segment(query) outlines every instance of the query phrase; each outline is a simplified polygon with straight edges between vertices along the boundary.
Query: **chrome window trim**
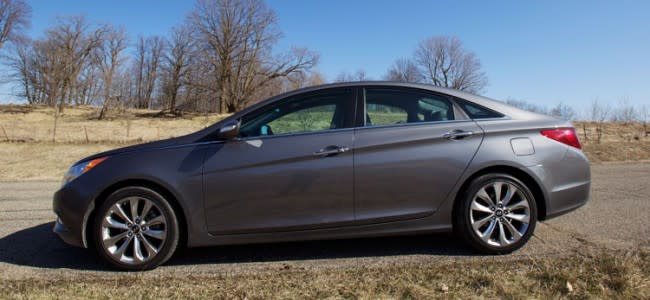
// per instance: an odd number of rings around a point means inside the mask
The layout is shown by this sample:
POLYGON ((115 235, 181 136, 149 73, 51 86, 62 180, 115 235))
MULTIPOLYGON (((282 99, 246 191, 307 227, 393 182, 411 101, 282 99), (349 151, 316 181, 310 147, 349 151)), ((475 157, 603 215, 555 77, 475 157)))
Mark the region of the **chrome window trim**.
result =
POLYGON ((444 124, 459 123, 474 122, 474 120, 470 119, 466 119, 464 120, 453 120, 439 121, 417 122, 407 123, 395 124, 375 125, 371 126, 367 126, 355 127, 355 129, 366 129, 385 128, 400 127, 423 126, 431 125, 444 124))

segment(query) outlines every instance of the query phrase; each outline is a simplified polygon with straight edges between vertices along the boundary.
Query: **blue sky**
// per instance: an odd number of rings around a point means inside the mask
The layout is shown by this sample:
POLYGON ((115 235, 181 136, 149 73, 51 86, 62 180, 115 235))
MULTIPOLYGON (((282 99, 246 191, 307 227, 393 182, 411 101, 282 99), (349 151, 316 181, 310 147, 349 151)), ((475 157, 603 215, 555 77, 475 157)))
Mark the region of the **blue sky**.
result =
MULTIPOLYGON (((650 1, 374 1, 352 1, 330 0, 326 1, 268 0, 267 4, 277 13, 280 27, 284 35, 278 46, 278 51, 294 45, 307 47, 320 53, 321 61, 317 69, 331 80, 342 71, 353 72, 363 68, 372 79, 380 79, 396 58, 410 56, 421 39, 436 35, 455 35, 463 41, 467 49, 474 51, 481 60, 490 82, 484 94, 489 97, 503 99, 510 97, 549 106, 562 102, 571 105, 580 113, 596 96, 603 102, 616 103, 625 97, 630 103, 650 105, 650 1)), ((32 36, 37 37, 60 16, 84 14, 92 21, 107 22, 124 26, 132 37, 155 34, 165 35, 171 27, 181 22, 193 6, 194 1, 147 0, 131 1, 123 0, 101 1, 75 0, 37 0, 29 1, 33 8, 32 36)))

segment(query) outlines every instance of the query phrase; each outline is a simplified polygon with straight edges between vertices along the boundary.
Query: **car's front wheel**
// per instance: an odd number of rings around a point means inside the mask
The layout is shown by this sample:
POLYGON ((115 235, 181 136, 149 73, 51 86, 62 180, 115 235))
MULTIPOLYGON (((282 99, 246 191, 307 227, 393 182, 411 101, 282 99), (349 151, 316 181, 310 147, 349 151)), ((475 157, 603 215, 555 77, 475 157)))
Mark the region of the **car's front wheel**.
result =
POLYGON ((493 173, 480 176, 473 180, 466 191, 459 197, 454 216, 454 228, 469 245, 484 253, 496 254, 509 253, 522 247, 532 235, 536 226, 537 216, 536 203, 533 195, 527 186, 516 178, 507 174, 493 173))
POLYGON ((118 190, 113 193, 101 204, 96 212, 93 227, 93 241, 99 255, 117 268, 125 270, 143 270, 155 268, 169 259, 176 249, 179 239, 179 228, 177 218, 173 209, 168 202, 162 195, 151 189, 143 187, 127 187, 118 190))

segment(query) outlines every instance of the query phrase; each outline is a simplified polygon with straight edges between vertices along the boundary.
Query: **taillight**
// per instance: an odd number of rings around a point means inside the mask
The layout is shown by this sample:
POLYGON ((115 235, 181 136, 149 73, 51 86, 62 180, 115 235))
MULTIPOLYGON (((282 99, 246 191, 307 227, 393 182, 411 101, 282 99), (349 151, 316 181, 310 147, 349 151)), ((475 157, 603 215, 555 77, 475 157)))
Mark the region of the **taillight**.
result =
POLYGON ((554 140, 576 148, 581 150, 581 145, 579 141, 578 137, 574 128, 556 128, 558 129, 546 130, 541 131, 541 134, 549 138, 554 140))

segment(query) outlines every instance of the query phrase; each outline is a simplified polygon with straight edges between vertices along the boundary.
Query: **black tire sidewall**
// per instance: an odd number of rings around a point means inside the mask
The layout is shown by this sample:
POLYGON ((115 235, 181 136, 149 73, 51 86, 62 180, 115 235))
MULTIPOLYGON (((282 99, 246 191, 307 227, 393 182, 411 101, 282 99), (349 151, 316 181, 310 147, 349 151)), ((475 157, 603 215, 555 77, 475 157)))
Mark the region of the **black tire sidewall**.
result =
POLYGON ((94 246, 96 251, 102 258, 113 266, 121 270, 147 270, 152 269, 166 262, 173 254, 176 250, 179 240, 179 227, 176 215, 174 210, 166 199, 159 193, 151 189, 143 187, 125 187, 114 192, 105 199, 96 211, 92 229, 94 246), (153 259, 139 265, 132 265, 123 263, 114 259, 103 247, 101 237, 101 221, 108 210, 116 203, 128 197, 134 196, 145 198, 155 203, 161 210, 167 221, 167 236, 163 246, 153 259))
POLYGON ((468 189, 460 196, 458 205, 455 210, 454 221, 454 227, 457 233, 461 235, 461 238, 471 246, 481 252, 491 254, 503 254, 510 253, 524 246, 533 234, 537 223, 537 209, 536 200, 528 187, 520 180, 510 175, 501 173, 490 173, 478 177, 472 181, 468 189), (495 181, 504 181, 514 185, 525 195, 529 202, 530 214, 530 222, 526 232, 520 240, 506 247, 497 247, 487 244, 475 233, 470 220, 471 203, 474 196, 481 188, 495 181))

